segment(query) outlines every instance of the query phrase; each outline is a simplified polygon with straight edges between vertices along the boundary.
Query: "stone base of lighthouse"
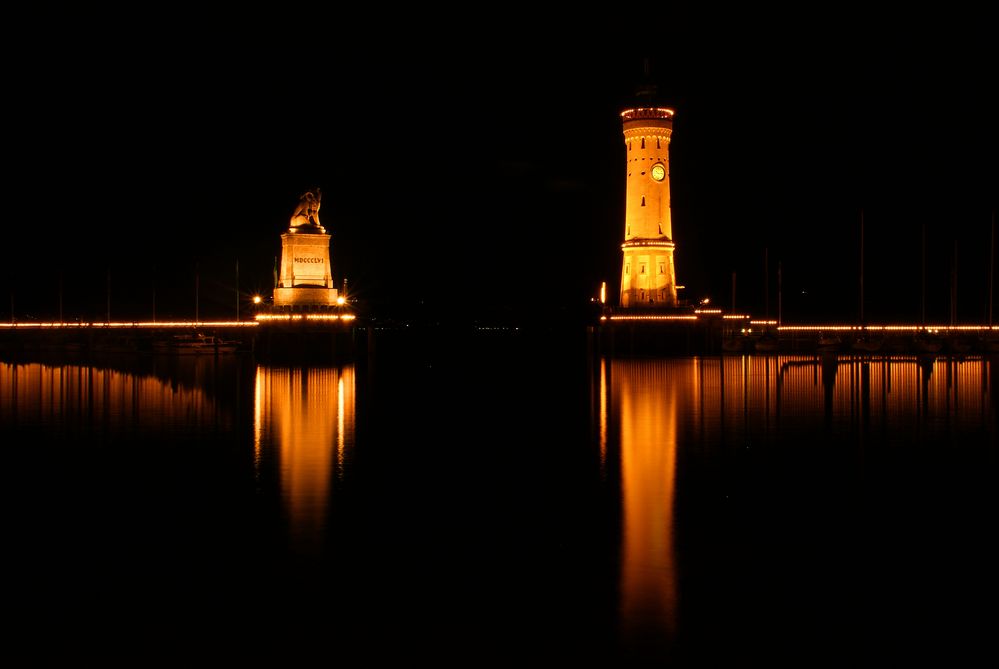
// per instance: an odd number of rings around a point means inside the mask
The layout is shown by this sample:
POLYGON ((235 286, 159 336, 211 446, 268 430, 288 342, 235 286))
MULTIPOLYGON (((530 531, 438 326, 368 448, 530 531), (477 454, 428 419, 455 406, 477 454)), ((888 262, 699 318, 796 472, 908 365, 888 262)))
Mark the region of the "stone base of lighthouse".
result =
POLYGON ((278 307, 299 307, 336 306, 339 295, 337 289, 333 288, 329 249, 331 236, 316 225, 313 231, 304 226, 282 234, 282 252, 280 277, 273 293, 273 306, 278 307))
POLYGON ((672 242, 657 240, 645 242, 638 240, 633 240, 622 245, 623 255, 621 287, 619 305, 623 308, 672 308, 678 306, 677 290, 673 260, 674 246, 672 242))

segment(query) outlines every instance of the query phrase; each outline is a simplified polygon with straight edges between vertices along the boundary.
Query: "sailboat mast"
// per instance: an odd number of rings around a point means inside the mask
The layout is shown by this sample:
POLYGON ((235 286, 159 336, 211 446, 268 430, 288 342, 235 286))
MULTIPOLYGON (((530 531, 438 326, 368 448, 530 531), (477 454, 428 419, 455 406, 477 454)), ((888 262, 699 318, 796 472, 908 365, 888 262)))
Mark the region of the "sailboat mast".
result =
POLYGON ((769 322, 769 287, 768 264, 768 248, 765 246, 764 257, 764 280, 765 288, 764 286, 765 316, 765 320, 769 322))
POLYGON ((957 304, 957 273, 958 251, 958 240, 955 238, 953 248, 953 257, 952 268, 951 285, 950 324, 952 327, 956 324, 957 304))
POLYGON ((781 325, 782 321, 782 267, 781 262, 779 259, 777 270, 778 296, 778 308, 777 321, 778 329, 781 325))
POLYGON ((993 209, 992 218, 990 245, 989 278, 988 297, 988 324, 991 329, 993 323, 993 292, 994 270, 995 246, 995 212, 993 209))
POLYGON ((925 329, 926 319, 926 225, 924 221, 922 228, 922 239, 921 262, 921 326, 925 329))
POLYGON ((864 218, 863 211, 861 208, 860 217, 860 242, 859 297, 859 307, 860 323, 863 327, 864 322, 864 218))
POLYGON ((732 287, 731 292, 731 310, 733 314, 736 312, 736 272, 731 272, 731 283, 732 287))

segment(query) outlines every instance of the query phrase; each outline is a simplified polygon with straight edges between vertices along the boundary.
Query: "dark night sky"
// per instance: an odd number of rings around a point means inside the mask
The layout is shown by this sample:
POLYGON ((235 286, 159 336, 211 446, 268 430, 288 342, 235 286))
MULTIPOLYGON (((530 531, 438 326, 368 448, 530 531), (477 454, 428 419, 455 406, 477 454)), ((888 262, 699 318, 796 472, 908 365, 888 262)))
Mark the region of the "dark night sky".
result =
POLYGON ((776 316, 778 263, 785 322, 857 318, 861 210, 864 218, 865 302, 867 320, 919 320, 922 231, 927 235, 927 315, 946 323, 956 246, 959 320, 982 321, 986 314, 990 232, 996 200, 996 71, 982 16, 967 15, 915 20, 897 16, 881 25, 841 7, 837 16, 731 16, 725 24, 689 21, 667 10, 653 28, 619 21, 544 21, 511 15, 447 23, 443 17, 416 13, 384 22, 263 15, 117 17, 87 15, 47 17, 45 42, 8 43, 6 169, 5 279, 20 319, 55 315, 61 277, 67 317, 103 318, 110 271, 113 316, 147 317, 155 292, 158 316, 193 317, 196 275, 202 317, 233 315, 236 261, 242 291, 269 291, 281 234, 302 191, 323 188, 322 223, 332 234, 334 277, 383 314, 572 309, 594 296, 602 279, 617 290, 624 211, 624 146, 618 112, 630 105, 647 56, 663 102, 676 110, 670 165, 677 278, 689 299, 708 297, 728 308, 735 272, 737 308, 764 315, 764 258, 769 259, 770 312, 776 316))

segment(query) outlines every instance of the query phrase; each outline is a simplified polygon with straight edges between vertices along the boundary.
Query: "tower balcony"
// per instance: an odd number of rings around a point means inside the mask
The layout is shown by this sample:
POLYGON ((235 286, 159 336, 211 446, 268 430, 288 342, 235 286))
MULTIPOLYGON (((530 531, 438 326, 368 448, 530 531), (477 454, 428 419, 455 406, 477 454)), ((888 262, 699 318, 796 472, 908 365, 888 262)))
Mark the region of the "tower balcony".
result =
POLYGON ((622 249, 646 247, 664 248, 675 249, 675 243, 667 237, 661 238, 633 238, 622 243, 621 247, 622 249))
POLYGON ((627 109, 621 112, 621 117, 623 122, 646 119, 672 120, 675 113, 673 109, 660 107, 654 107, 652 108, 637 108, 627 109))

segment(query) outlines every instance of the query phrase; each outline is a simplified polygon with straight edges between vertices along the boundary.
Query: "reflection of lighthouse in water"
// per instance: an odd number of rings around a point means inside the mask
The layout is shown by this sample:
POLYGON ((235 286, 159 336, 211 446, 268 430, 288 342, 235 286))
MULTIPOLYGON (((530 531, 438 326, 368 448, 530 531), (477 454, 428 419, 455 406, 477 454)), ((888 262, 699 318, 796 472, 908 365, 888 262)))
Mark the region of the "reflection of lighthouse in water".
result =
POLYGON ((605 374, 601 379, 601 397, 607 396, 606 387, 609 383, 613 414, 619 415, 622 513, 623 531, 621 554, 620 601, 621 629, 623 640, 630 647, 670 646, 676 630, 677 598, 677 579, 674 540, 674 509, 677 439, 677 385, 667 378, 669 369, 663 361, 638 361, 616 360, 610 363, 610 382, 605 374))
POLYGON ((264 444, 274 445, 279 468, 282 499, 289 525, 290 543, 297 552, 317 554, 321 549, 327 522, 327 510, 334 480, 342 478, 347 457, 354 442, 355 418, 355 381, 353 365, 340 368, 270 369, 257 367, 255 394, 255 444, 257 463, 262 462, 264 444))

